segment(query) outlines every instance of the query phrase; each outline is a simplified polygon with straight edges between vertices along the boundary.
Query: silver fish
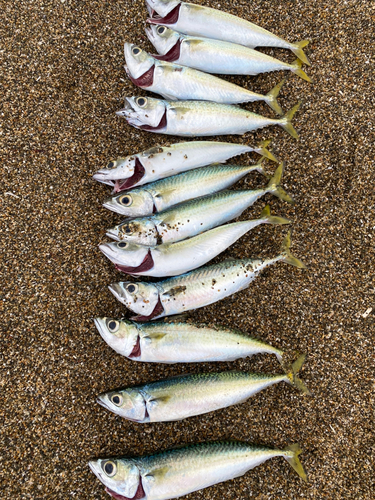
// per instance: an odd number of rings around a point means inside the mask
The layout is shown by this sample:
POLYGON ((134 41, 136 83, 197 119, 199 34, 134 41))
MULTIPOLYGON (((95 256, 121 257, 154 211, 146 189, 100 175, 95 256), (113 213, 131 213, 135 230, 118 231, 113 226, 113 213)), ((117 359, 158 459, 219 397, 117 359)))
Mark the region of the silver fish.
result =
POLYGON ((118 353, 134 361, 161 363, 185 363, 213 361, 231 361, 241 358, 251 357, 256 354, 263 353, 275 354, 282 365, 284 352, 238 330, 215 326, 211 327, 196 324, 177 322, 161 322, 137 323, 124 319, 119 320, 104 317, 94 319, 95 324, 100 334, 106 343, 118 353))
POLYGON ((268 211, 261 214, 261 218, 255 220, 243 221, 220 226, 187 239, 172 243, 168 243, 150 247, 124 241, 99 244, 100 251, 115 264, 117 270, 131 275, 161 277, 177 276, 202 266, 224 251, 250 230, 263 223, 272 224, 289 224, 289 220, 279 217, 273 217, 269 215, 270 211, 268 206, 268 211))
POLYGON ((307 476, 298 457, 302 451, 298 444, 293 444, 282 450, 260 446, 238 441, 228 442, 209 442, 196 444, 160 452, 153 455, 133 458, 128 457, 97 459, 89 462, 90 469, 106 487, 106 492, 118 500, 165 500, 180 497, 187 494, 240 476, 264 462, 274 457, 284 457, 290 465, 304 481, 307 481, 307 476))
POLYGON ((249 166, 239 165, 220 165, 218 164, 192 170, 151 183, 146 186, 138 188, 118 194, 107 199, 103 204, 105 208, 129 217, 135 217, 151 215, 160 212, 180 203, 199 197, 209 195, 229 187, 249 173, 255 171, 264 174, 261 160, 258 164, 249 166))
POLYGON ((207 413, 244 402, 257 393, 275 384, 285 382, 292 385, 308 395, 309 392, 305 385, 297 376, 306 356, 302 355, 295 362, 290 370, 283 374, 276 375, 231 371, 216 373, 202 373, 179 376, 168 379, 146 384, 103 393, 98 396, 97 402, 110 411, 124 418, 140 423, 175 421, 207 413))
POLYGON ((204 267, 183 275, 152 283, 140 282, 136 283, 128 282, 121 282, 110 285, 109 289, 119 301, 136 314, 132 319, 138 321, 148 321, 170 315, 179 314, 186 311, 206 306, 247 288, 260 272, 263 269, 280 261, 302 268, 307 267, 290 253, 290 231, 284 240, 279 256, 269 259, 230 259, 221 263, 204 267))
POLYGON ((245 102, 265 101, 277 114, 282 115, 282 109, 277 101, 277 97, 285 80, 281 82, 266 95, 255 93, 224 80, 200 71, 173 63, 161 61, 151 56, 135 44, 125 43, 124 50, 126 62, 125 70, 133 83, 139 87, 161 95, 165 98, 171 100, 198 100, 211 101, 219 103, 234 104, 245 102))
POLYGON ((243 144, 237 144, 224 142, 204 141, 193 141, 174 144, 170 146, 157 146, 143 152, 115 160, 111 160, 106 167, 101 169, 92 176, 95 180, 111 185, 115 185, 114 193, 148 183, 186 171, 215 163, 224 163, 230 158, 244 153, 255 152, 276 162, 278 160, 266 149, 270 141, 265 141, 254 147, 243 144))
POLYGON ((146 0, 151 16, 147 21, 152 24, 165 25, 179 32, 185 34, 227 41, 253 48, 260 47, 275 47, 289 49, 305 64, 310 65, 309 61, 302 49, 308 45, 309 41, 305 40, 295 43, 291 43, 256 25, 231 14, 207 7, 178 1, 179 0, 146 0))
MULTIPOLYGON (((253 190, 230 191, 224 190, 214 194, 191 200, 150 216, 128 220, 107 231, 107 236, 117 240, 125 240, 143 245, 152 246, 163 243, 171 243, 191 237, 225 223, 237 217, 266 193, 270 193, 289 203, 293 203, 293 200, 280 185, 284 164, 280 164, 266 187, 253 190)), ((265 216, 270 214, 261 214, 265 216)))
POLYGON ((244 46, 229 42, 207 38, 190 36, 179 33, 165 26, 151 25, 146 31, 147 37, 161 55, 153 57, 160 61, 172 62, 210 73, 232 75, 255 75, 274 71, 287 70, 294 73, 306 81, 311 82, 311 80, 301 68, 302 64, 298 58, 292 63, 286 63, 260 52, 244 46))
POLYGON ((300 107, 300 102, 280 118, 270 118, 253 113, 237 106, 203 101, 171 101, 142 97, 126 97, 125 106, 122 110, 115 112, 118 116, 126 118, 127 122, 136 128, 156 133, 179 136, 208 136, 233 134, 242 135, 248 132, 269 126, 278 125, 288 132, 293 138, 298 139, 298 135, 291 122, 294 115, 300 107))

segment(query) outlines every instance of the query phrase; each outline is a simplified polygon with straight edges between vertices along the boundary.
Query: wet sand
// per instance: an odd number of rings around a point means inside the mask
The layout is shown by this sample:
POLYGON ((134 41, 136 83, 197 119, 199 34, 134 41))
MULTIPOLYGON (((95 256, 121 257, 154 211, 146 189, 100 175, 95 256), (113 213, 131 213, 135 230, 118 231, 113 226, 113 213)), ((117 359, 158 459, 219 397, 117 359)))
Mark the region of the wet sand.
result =
MULTIPOLYGON (((267 200, 273 213, 294 220, 292 252, 309 266, 306 272, 281 264, 268 268, 246 291, 188 315, 192 320, 237 327, 287 351, 291 360, 300 352, 309 355, 301 376, 314 395, 306 398, 285 384, 272 387, 243 404, 181 422, 137 425, 114 416, 95 403, 98 392, 184 373, 234 369, 279 373, 281 367, 273 356, 260 356, 231 363, 180 365, 156 365, 132 363, 113 352, 98 335, 92 317, 129 315, 106 288, 121 277, 98 249, 107 229, 122 219, 100 206, 110 189, 91 180, 92 174, 112 158, 141 151, 156 144, 164 145, 179 139, 138 131, 113 114, 122 107, 124 95, 147 95, 136 90, 123 71, 123 41, 134 41, 151 50, 143 31, 146 12, 143 2, 32 1, 3 3, 0 18, 2 83, 1 176, 1 368, 0 488, 3 499, 109 499, 86 463, 93 457, 144 454, 184 444, 216 439, 240 439, 282 447, 298 441, 304 450, 300 458, 310 478, 305 485, 283 459, 273 459, 240 478, 193 494, 189 498, 212 499, 374 499, 374 259, 374 82, 374 3, 361 1, 253 0, 205 2, 246 18, 291 41, 311 39, 307 52, 313 65, 305 69, 314 81, 312 86, 291 74, 279 98, 284 111, 301 99, 304 104, 294 120, 301 137, 298 143, 277 127, 241 137, 222 138, 250 144, 273 137, 273 152, 286 162, 284 187, 296 197, 292 207, 267 194, 240 218, 257 216, 267 200)), ((218 258, 276 255, 287 228, 260 226, 218 258)), ((255 91, 266 93, 282 78, 281 72, 255 77, 227 78, 255 91)), ((248 175, 235 189, 264 185, 261 175, 248 175)), ((294 56, 286 50, 264 51, 289 62, 294 56)), ((266 104, 254 104, 246 107, 272 117, 266 104)), ((235 163, 253 163, 257 155, 237 157, 235 163)), ((267 172, 272 173, 276 165, 266 162, 267 172)))

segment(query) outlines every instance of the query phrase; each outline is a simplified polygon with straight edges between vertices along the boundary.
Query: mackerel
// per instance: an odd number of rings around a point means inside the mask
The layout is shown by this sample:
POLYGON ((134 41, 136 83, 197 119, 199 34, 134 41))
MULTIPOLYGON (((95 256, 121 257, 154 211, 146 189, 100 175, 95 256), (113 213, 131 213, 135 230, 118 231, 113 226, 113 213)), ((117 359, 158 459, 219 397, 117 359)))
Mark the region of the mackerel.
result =
POLYGON ((211 327, 189 323, 157 321, 159 322, 138 323, 123 319, 119 320, 105 317, 93 319, 100 334, 106 343, 118 353, 134 361, 161 363, 187 363, 213 361, 233 361, 240 358, 250 357, 256 354, 263 353, 275 354, 279 362, 283 363, 283 351, 250 336, 238 330, 217 326, 211 327))
POLYGON ((267 148, 270 141, 265 141, 254 147, 243 144, 237 144, 225 142, 205 141, 194 141, 174 144, 169 146, 157 146, 140 153, 110 161, 105 168, 100 169, 93 177, 97 181, 111 185, 115 185, 114 192, 120 191, 148 183, 189 170, 215 163, 225 163, 229 158, 246 153, 255 152, 276 162, 278 161, 267 148))
POLYGON ((220 165, 218 164, 192 170, 151 183, 146 186, 138 188, 118 194, 107 199, 102 205, 108 209, 128 217, 135 217, 151 215, 160 212, 178 204, 187 201, 191 199, 209 195, 229 187, 251 172, 255 171, 264 174, 262 160, 255 165, 220 165))
POLYGON ((179 33, 165 26, 151 25, 146 31, 146 35, 160 55, 153 55, 156 60, 176 63, 202 71, 215 74, 234 75, 254 75, 283 70, 292 72, 306 81, 311 82, 311 80, 301 68, 302 64, 298 58, 292 63, 286 63, 260 52, 244 46, 233 43, 201 37, 190 36, 179 33))
POLYGON ((290 264, 299 268, 307 267, 290 253, 290 231, 283 242, 279 255, 273 258, 261 259, 230 259, 218 264, 207 266, 176 277, 153 283, 140 282, 136 283, 126 282, 111 284, 109 289, 119 301, 136 314, 132 319, 138 321, 148 321, 170 315, 179 314, 186 311, 206 306, 247 288, 263 269, 280 261, 290 264))
POLYGON ((250 230, 263 223, 272 224, 289 224, 289 220, 279 217, 271 217, 268 205, 259 219, 239 222, 220 226, 187 239, 172 243, 167 243, 151 247, 125 241, 99 244, 100 250, 115 264, 117 270, 131 275, 160 277, 180 275, 202 266, 224 251, 250 230))
POLYGON ((207 7, 183 2, 176 0, 146 0, 151 17, 147 21, 152 24, 165 25, 179 32, 185 34, 227 41, 253 48, 260 47, 277 47, 291 50, 303 63, 310 65, 309 61, 302 49, 308 45, 309 41, 305 40, 295 43, 291 43, 256 25, 231 14, 207 7))
POLYGON ((225 223, 237 217, 257 200, 266 194, 270 193, 289 203, 293 203, 293 200, 280 185, 283 169, 283 162, 276 170, 274 175, 266 187, 253 190, 242 190, 236 191, 224 190, 214 194, 191 200, 150 216, 127 220, 107 231, 107 236, 117 240, 124 240, 148 246, 154 246, 158 244, 176 242, 191 237, 225 223))
POLYGON ((247 472, 273 457, 283 457, 304 481, 308 479, 298 456, 303 452, 298 444, 293 444, 282 450, 236 441, 229 442, 209 442, 196 444, 160 452, 150 456, 128 458, 130 457, 96 459, 89 462, 90 469, 106 487, 106 492, 118 500, 165 500, 180 497, 187 494, 243 475, 247 472))
POLYGON ((266 95, 253 92, 238 86, 227 81, 200 71, 173 63, 158 60, 150 55, 135 44, 125 43, 124 50, 126 62, 125 70, 133 83, 140 88, 159 94, 168 100, 198 100, 211 101, 219 103, 234 104, 245 102, 265 101, 277 114, 282 115, 282 110, 277 101, 277 97, 285 80, 281 82, 266 95))
POLYGON ((125 107, 115 113, 119 116, 125 118, 129 124, 136 128, 150 132, 170 135, 191 137, 198 136, 205 136, 226 135, 230 134, 241 135, 251 131, 270 126, 278 125, 288 132, 293 138, 298 139, 298 134, 290 122, 300 106, 299 102, 281 118, 270 118, 253 113, 237 106, 204 101, 172 101, 143 97, 126 97, 125 107))
POLYGON ((295 362, 290 370, 283 374, 257 374, 239 371, 230 371, 215 373, 202 373, 179 376, 164 380, 108 392, 99 395, 96 401, 110 411, 124 418, 140 423, 175 421, 207 413, 244 402, 257 393, 273 385, 284 382, 294 386, 303 392, 309 394, 308 390, 305 385, 297 376, 306 356, 302 355, 295 362))

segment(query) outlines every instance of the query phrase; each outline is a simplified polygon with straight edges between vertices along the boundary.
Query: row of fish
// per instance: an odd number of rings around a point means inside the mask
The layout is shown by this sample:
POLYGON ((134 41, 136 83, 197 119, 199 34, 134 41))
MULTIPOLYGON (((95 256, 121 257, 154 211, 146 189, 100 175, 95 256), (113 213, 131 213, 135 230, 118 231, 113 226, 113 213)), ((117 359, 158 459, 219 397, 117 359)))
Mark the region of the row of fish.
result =
MULTIPOLYGON (((133 361, 160 363, 177 363, 234 360, 262 353, 276 354, 284 373, 273 375, 229 371, 186 375, 99 394, 97 402, 110 411, 136 423, 175 421, 210 412, 243 402, 258 392, 283 381, 308 395, 308 390, 298 375, 306 357, 302 355, 290 366, 286 363, 283 351, 237 330, 181 322, 153 321, 214 303, 248 287, 261 270, 280 261, 301 268, 306 266, 290 253, 291 231, 285 237, 278 255, 267 259, 229 259, 215 265, 205 265, 253 228, 261 224, 290 224, 288 219, 272 215, 268 204, 257 219, 230 223, 261 197, 269 193, 291 204, 294 200, 281 186, 284 164, 280 163, 271 177, 266 174, 262 160, 279 161, 268 149, 269 140, 254 147, 222 142, 195 141, 155 147, 141 153, 111 161, 94 175, 94 179, 113 187, 112 197, 104 202, 104 207, 129 218, 106 232, 115 241, 101 244, 100 249, 115 265, 117 269, 129 275, 168 278, 152 283, 126 281, 112 284, 109 288, 116 298, 136 315, 130 319, 96 318, 95 324, 102 338, 118 353, 133 361), (265 186, 259 189, 230 191, 229 187, 253 171, 266 176, 265 186), (254 151, 264 157, 255 165, 223 165, 230 157, 254 151)), ((303 50, 308 42, 290 43, 247 21, 214 9, 173 0, 146 0, 151 25, 145 32, 159 54, 153 56, 137 45, 125 42, 126 73, 136 86, 161 95, 163 99, 147 97, 126 97, 125 107, 116 114, 124 117, 131 126, 151 132, 187 137, 238 134, 277 124, 297 140, 298 136, 291 120, 300 106, 299 102, 281 118, 268 118, 233 105, 244 102, 265 101, 278 115, 284 115, 277 98, 285 79, 265 95, 252 92, 211 74, 252 75, 274 71, 290 71, 307 81, 311 81, 302 68, 302 64, 310 64, 303 50), (288 48, 298 57, 293 63, 286 63, 254 50, 258 46, 288 48)), ((177 497, 241 475, 272 457, 283 456, 304 481, 306 476, 298 457, 302 450, 297 443, 282 450, 251 445, 243 442, 213 442, 187 446, 145 457, 97 459, 89 463, 91 470, 106 487, 107 493, 119 500, 164 500, 177 497)))

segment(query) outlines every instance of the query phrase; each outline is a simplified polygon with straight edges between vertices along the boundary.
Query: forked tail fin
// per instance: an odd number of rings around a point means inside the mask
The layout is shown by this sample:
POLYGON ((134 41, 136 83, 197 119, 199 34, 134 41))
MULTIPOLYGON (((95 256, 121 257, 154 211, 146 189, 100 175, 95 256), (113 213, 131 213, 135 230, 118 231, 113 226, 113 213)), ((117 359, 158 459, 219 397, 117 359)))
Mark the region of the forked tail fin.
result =
POLYGON ((298 102, 292 109, 288 111, 280 121, 279 124, 285 130, 294 138, 298 140, 299 138, 297 131, 294 128, 291 122, 292 119, 294 115, 298 110, 302 102, 298 102))
POLYGON ((261 214, 260 218, 265 222, 263 223, 274 224, 290 224, 291 221, 285 218, 276 216, 272 216, 270 210, 270 206, 266 205, 262 211, 261 214))
POLYGON ((290 49, 303 63, 309 65, 307 66, 311 66, 311 63, 302 49, 308 45, 309 44, 309 40, 303 40, 301 41, 296 43, 291 46, 290 49))
POLYGON ((304 481, 307 482, 307 476, 305 471, 298 457, 302 452, 302 450, 299 444, 292 444, 283 450, 288 454, 283 456, 288 462, 291 466, 304 481), (291 451, 294 454, 291 456, 289 456, 291 451))
POLYGON ((296 59, 291 65, 291 71, 304 80, 310 83, 312 82, 311 78, 301 69, 302 67, 302 62, 298 59, 296 59))
POLYGON ((283 242, 281 247, 280 254, 282 257, 282 261, 298 268, 305 269, 306 265, 301 261, 292 255, 290 251, 291 239, 291 230, 289 230, 283 242))
POLYGON ((279 161, 267 148, 271 142, 271 140, 266 140, 261 142, 258 146, 253 149, 253 151, 277 163, 279 161))
POLYGON ((279 104, 277 100, 277 98, 282 87, 286 80, 287 79, 283 79, 279 84, 274 87, 271 91, 267 93, 265 97, 266 97, 265 101, 277 114, 282 115, 283 115, 283 111, 279 104))
POLYGON ((270 180, 267 186, 267 190, 274 195, 280 199, 289 203, 294 203, 293 199, 280 185, 281 180, 284 170, 284 162, 280 163, 273 176, 270 180))
POLYGON ((297 360, 293 363, 290 369, 291 370, 288 370, 286 374, 288 378, 290 384, 294 386, 302 392, 309 395, 311 394, 309 390, 301 379, 297 376, 304 363, 306 358, 306 354, 302 354, 304 355, 299 356, 297 360))

